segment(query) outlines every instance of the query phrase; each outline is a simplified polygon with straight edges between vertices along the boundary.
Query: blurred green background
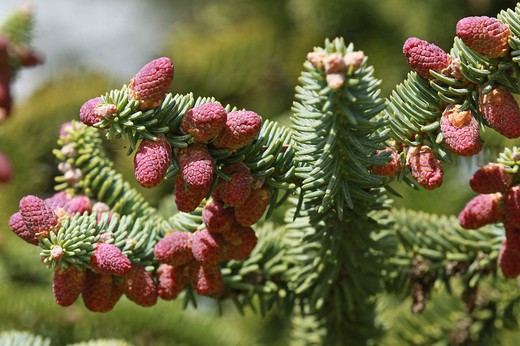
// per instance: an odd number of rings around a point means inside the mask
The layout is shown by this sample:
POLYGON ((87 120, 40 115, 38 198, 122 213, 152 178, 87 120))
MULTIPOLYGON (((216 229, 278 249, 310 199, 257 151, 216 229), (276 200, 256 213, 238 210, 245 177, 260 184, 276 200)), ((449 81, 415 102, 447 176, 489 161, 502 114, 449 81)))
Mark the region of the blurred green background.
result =
MULTIPOLYGON (((11 157, 16 177, 8 184, 0 185, 0 330, 26 330, 52 339, 52 345, 62 345, 97 338, 120 338, 136 345, 285 345, 289 343, 288 323, 274 313, 266 318, 257 317, 250 311, 244 319, 229 305, 223 318, 219 317, 210 301, 196 311, 183 311, 179 302, 161 302, 153 308, 141 308, 124 299, 109 313, 101 315, 88 312, 80 302, 69 308, 61 308, 52 301, 51 272, 40 265, 37 250, 16 239, 7 226, 9 216, 17 210, 20 197, 29 194, 46 196, 52 193, 53 178, 57 173, 56 164, 51 151, 55 146, 60 124, 71 119, 78 119, 78 110, 85 101, 128 82, 134 73, 149 60, 162 55, 171 57, 175 64, 175 79, 172 91, 176 93, 192 92, 197 96, 214 96, 223 103, 257 111, 261 115, 287 124, 295 86, 307 52, 327 39, 342 36, 367 54, 378 78, 382 79, 382 95, 386 97, 395 85, 402 81, 409 70, 400 50, 407 37, 415 36, 450 50, 457 21, 465 16, 476 15, 494 16, 502 9, 515 7, 516 1, 482 0, 267 0, 177 1, 159 0, 91 1, 48 0, 35 3, 35 31, 34 46, 46 56, 45 64, 21 73, 14 86, 15 107, 12 117, 0 127, 0 149, 11 157)), ((477 164, 487 162, 505 145, 511 145, 487 130, 485 137, 489 145, 485 152, 472 159, 461 159, 447 169, 445 182, 441 188, 432 192, 414 191, 398 184, 394 186, 405 197, 395 201, 395 205, 444 214, 457 214, 472 195, 467 182, 477 164)), ((173 182, 166 182, 153 191, 144 191, 133 182, 132 158, 124 156, 126 151, 122 143, 111 143, 109 149, 120 171, 156 205, 170 193, 173 182)), ((23 1, 3 0, 0 4, 0 20, 18 7, 23 1)))

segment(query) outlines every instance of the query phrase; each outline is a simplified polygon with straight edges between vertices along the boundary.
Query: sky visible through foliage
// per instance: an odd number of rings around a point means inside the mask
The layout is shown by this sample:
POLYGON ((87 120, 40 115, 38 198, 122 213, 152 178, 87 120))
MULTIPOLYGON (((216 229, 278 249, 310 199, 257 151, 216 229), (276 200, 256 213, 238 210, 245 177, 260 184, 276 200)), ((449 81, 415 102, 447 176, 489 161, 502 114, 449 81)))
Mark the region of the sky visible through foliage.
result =
MULTIPOLYGON (((175 5, 175 11, 164 9, 172 6, 165 2, 158 6, 151 6, 152 1, 138 0, 134 1, 118 0, 105 1, 101 0, 78 1, 58 0, 32 1, 35 14, 34 46, 46 57, 44 67, 22 70, 14 87, 16 98, 24 98, 30 95, 32 91, 47 80, 64 72, 82 69, 96 70, 118 80, 126 79, 135 72, 136 68, 146 63, 151 56, 160 54, 164 40, 170 29, 182 14, 182 4, 175 5)), ((20 6, 32 2, 25 0, 1 0, 0 5, 0 22, 20 6)))

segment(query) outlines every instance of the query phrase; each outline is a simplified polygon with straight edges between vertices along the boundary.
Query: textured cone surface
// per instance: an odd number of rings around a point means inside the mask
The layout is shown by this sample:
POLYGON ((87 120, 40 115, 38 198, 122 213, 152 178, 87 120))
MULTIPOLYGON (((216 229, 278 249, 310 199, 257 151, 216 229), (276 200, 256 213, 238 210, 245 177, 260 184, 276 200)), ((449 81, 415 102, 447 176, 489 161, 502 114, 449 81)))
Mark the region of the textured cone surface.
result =
POLYGON ((154 255, 158 262, 168 264, 174 266, 178 266, 186 264, 193 259, 191 249, 191 232, 171 232, 157 243, 154 248, 154 255))
POLYGON ((230 233, 226 234, 226 240, 228 240, 228 243, 226 247, 225 260, 243 260, 250 256, 251 253, 254 249, 257 243, 257 237, 253 229, 250 227, 241 226, 237 225, 230 233))
POLYGON ((9 222, 9 226, 12 231, 19 237, 28 243, 34 245, 38 245, 38 238, 35 233, 35 232, 28 228, 25 224, 19 211, 10 217, 9 222))
POLYGON ((91 213, 92 211, 92 207, 90 199, 86 196, 79 196, 72 198, 66 202, 65 208, 67 212, 71 213, 73 215, 77 213, 81 214, 86 213, 84 212, 91 213))
POLYGON ((520 273, 520 253, 517 252, 510 249, 508 245, 507 240, 504 241, 501 248, 499 254, 498 262, 503 274, 507 278, 516 278, 520 273))
POLYGON ((174 66, 172 61, 166 57, 162 57, 151 61, 142 68, 133 78, 129 86, 129 95, 130 99, 139 101, 139 110, 145 110, 159 106, 168 92, 174 77, 174 66))
POLYGON ((42 232, 48 231, 56 225, 58 221, 56 214, 48 207, 42 199, 32 195, 29 195, 22 198, 19 204, 20 213, 26 226, 36 234, 42 232))
POLYGON ((235 222, 234 213, 234 208, 226 208, 223 202, 212 200, 204 206, 202 213, 202 218, 205 225, 209 232, 226 233, 232 226, 235 222))
POLYGON ((461 226, 466 229, 477 229, 485 225, 495 223, 502 221, 504 214, 504 209, 502 204, 503 196, 499 193, 492 194, 480 194, 469 201, 459 215, 459 222, 461 226))
POLYGON ((505 197, 505 211, 504 220, 507 226, 511 227, 520 228, 520 186, 514 186, 508 191, 505 197))
POLYGON ((213 160, 206 146, 202 144, 193 144, 180 150, 178 157, 179 157, 180 173, 185 183, 193 188, 210 190, 209 189, 213 180, 214 168, 213 160))
POLYGON ((55 302, 62 306, 70 306, 77 300, 81 293, 84 285, 86 273, 85 270, 79 270, 73 267, 63 270, 59 269, 55 271, 53 279, 53 291, 55 302))
POLYGON ((477 154, 482 150, 483 146, 480 138, 479 123, 472 115, 470 111, 460 112, 457 106, 451 105, 445 109, 441 118, 440 124, 444 139, 445 146, 451 151, 461 156, 471 156, 477 154))
POLYGON ((192 135, 195 142, 202 143, 206 143, 211 139, 218 135, 219 132, 225 127, 227 118, 227 112, 219 103, 207 103, 190 109, 185 115, 181 124, 181 129, 184 133, 192 135))
POLYGON ((6 155, 1 152, 0 153, 0 183, 4 183, 8 182, 12 179, 13 173, 11 165, 6 155))
POLYGON ((96 108, 103 103, 102 99, 99 97, 95 97, 85 102, 80 109, 80 119, 84 124, 88 126, 92 126, 101 120, 96 116, 95 111, 96 108))
POLYGON ((70 199, 71 201, 71 197, 64 191, 56 193, 54 195, 44 200, 45 204, 52 210, 54 211, 57 209, 62 208, 66 209, 67 204, 70 199))
POLYGON ((442 185, 443 177, 443 172, 441 163, 435 156, 435 155, 428 146, 424 146, 420 147, 414 147, 410 148, 407 154, 407 164, 410 169, 413 178, 422 186, 426 189, 431 190, 436 188, 442 185))
POLYGON ((446 69, 450 66, 451 58, 446 52, 437 46, 426 41, 413 37, 406 40, 403 46, 403 53, 410 67, 416 71, 418 75, 428 79, 434 78, 430 75, 429 70, 433 70, 440 73, 445 69, 446 69))
POLYGON ((104 275, 95 273, 87 269, 85 279, 85 283, 82 292, 82 298, 87 309, 94 312, 107 312, 113 309, 122 294, 122 290, 115 284, 111 275, 104 275))
POLYGON ((498 20, 494 18, 483 16, 475 16, 461 19, 456 26, 456 35, 471 49, 476 52, 481 54, 486 57, 491 58, 498 58, 508 53, 509 49, 508 42, 509 34, 509 30, 507 26, 498 20))
POLYGON ((510 251, 514 251, 520 253, 520 228, 516 228, 506 225, 506 236, 507 246, 510 251))
POLYGON ((505 166, 501 164, 489 163, 482 167, 474 173, 470 179, 470 186, 476 193, 485 194, 500 192, 505 193, 511 184, 513 179, 513 175, 506 172, 505 170, 505 166))
POLYGON ((376 154, 387 151, 391 151, 390 160, 386 165, 380 166, 371 166, 370 170, 372 174, 377 175, 381 175, 389 177, 393 177, 397 175, 403 168, 402 159, 401 161, 400 156, 396 149, 392 147, 388 147, 383 150, 376 150, 376 154))
POLYGON ((158 296, 157 291, 157 287, 154 281, 151 273, 146 271, 140 264, 133 264, 131 269, 124 279, 123 292, 128 299, 141 306, 148 307, 156 304, 158 296))
POLYGON ((187 280, 186 276, 184 274, 184 267, 175 267, 165 264, 161 264, 157 270, 158 282, 157 288, 158 294, 163 300, 174 300, 186 286, 187 280))
POLYGON ((244 163, 239 163, 234 165, 226 167, 222 170, 230 177, 230 181, 222 180, 219 181, 216 189, 219 197, 226 205, 234 207, 241 205, 247 198, 251 192, 251 186, 253 183, 253 178, 248 167, 244 163))
POLYGON ((216 148, 225 148, 233 152, 247 145, 256 137, 260 130, 262 121, 261 117, 257 113, 250 111, 239 111, 228 113, 227 118, 226 125, 212 143, 216 148))
POLYGON ((178 210, 182 212, 191 212, 195 210, 206 196, 209 192, 209 188, 199 188, 191 187, 185 183, 184 179, 182 177, 179 173, 176 178, 175 191, 175 195, 174 199, 178 210))
POLYGON ((267 188, 260 188, 252 191, 247 199, 239 206, 235 207, 235 218, 237 222, 243 226, 251 226, 257 222, 262 216, 266 210, 269 203, 270 196, 267 188))
POLYGON ((511 139, 520 137, 520 109, 515 99, 511 93, 505 89, 499 87, 497 88, 493 88, 489 93, 480 95, 479 100, 479 108, 488 124, 492 128, 504 136, 511 139))
POLYGON ((152 188, 158 185, 163 179, 170 165, 172 157, 172 150, 170 145, 165 138, 159 138, 155 141, 144 139, 141 143, 134 157, 134 172, 136 179, 142 187, 152 188))
POLYGON ((216 264, 221 256, 222 250, 221 246, 222 240, 222 236, 217 233, 211 233, 206 229, 202 229, 204 230, 199 230, 193 233, 191 244, 192 253, 194 258, 199 262, 204 265, 216 264))
POLYGON ((223 280, 222 275, 220 269, 217 265, 207 266, 203 266, 196 262, 193 262, 190 266, 190 282, 194 290, 200 295, 208 296, 217 294, 221 291, 223 284, 223 280))
POLYGON ((123 276, 129 272, 131 268, 131 262, 118 247, 112 244, 102 243, 98 243, 96 248, 93 252, 90 260, 90 264, 95 271, 102 274, 123 276))

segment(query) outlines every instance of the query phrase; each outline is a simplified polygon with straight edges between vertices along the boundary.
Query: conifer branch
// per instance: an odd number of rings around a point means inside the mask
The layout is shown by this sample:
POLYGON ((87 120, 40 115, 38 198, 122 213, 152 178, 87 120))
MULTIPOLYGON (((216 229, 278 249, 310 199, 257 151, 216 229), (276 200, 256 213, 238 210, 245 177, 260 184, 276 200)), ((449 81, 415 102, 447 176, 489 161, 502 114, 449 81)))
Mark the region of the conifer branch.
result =
POLYGON ((387 138, 381 128, 386 122, 376 117, 385 106, 384 101, 379 98, 379 81, 373 77, 373 68, 368 66, 364 57, 355 65, 345 66, 339 61, 355 54, 352 44, 347 47, 341 38, 333 41, 325 41, 325 48, 317 48, 309 56, 301 76, 294 105, 293 129, 296 146, 297 176, 303 180, 301 190, 303 201, 300 212, 302 216, 289 225, 289 237, 296 245, 290 249, 289 256, 295 260, 294 267, 289 270, 291 285, 298 297, 309 309, 309 313, 317 316, 326 327, 327 333, 323 342, 332 344, 341 340, 341 335, 349 335, 352 342, 361 344, 374 335, 373 316, 373 305, 370 300, 380 289, 377 278, 378 260, 369 250, 378 246, 369 235, 380 228, 377 222, 369 216, 372 211, 383 208, 381 189, 387 181, 387 177, 371 175, 370 166, 381 164, 381 159, 375 155, 376 149, 384 149, 387 138), (342 83, 337 83, 337 73, 342 83))
MULTIPOLYGON (((449 54, 433 44, 414 38, 407 39, 403 47, 403 52, 414 72, 409 73, 407 79, 396 87, 387 101, 388 106, 384 113, 390 124, 392 138, 405 148, 399 148, 406 156, 406 163, 413 177, 428 190, 440 186, 443 174, 440 160, 449 163, 454 155, 471 156, 479 153, 483 147, 480 132, 485 126, 493 128, 507 138, 518 138, 520 135, 518 106, 511 93, 520 94, 519 67, 516 63, 518 34, 518 24, 520 20, 520 10, 518 6, 515 10, 502 11, 496 18, 482 17, 470 17, 460 20, 457 25, 457 35, 449 54), (426 155, 426 151, 431 151, 430 166, 439 171, 441 181, 434 184, 424 181, 419 168, 411 160, 419 150, 426 155), (480 31, 484 35, 485 30, 489 30, 488 37, 479 41, 480 31), (505 121, 511 125, 504 126, 505 121)), ((404 178, 405 173, 398 176, 404 178)))
POLYGON ((90 197, 108 204, 113 212, 123 215, 134 214, 138 217, 144 216, 158 218, 157 211, 148 204, 142 195, 123 179, 122 175, 114 170, 112 161, 108 158, 103 148, 99 132, 95 129, 84 125, 76 121, 62 125, 62 133, 58 141, 60 148, 52 151, 59 161, 63 175, 54 178, 57 184, 55 188, 58 192, 64 190, 73 195, 78 194, 84 194, 90 197))
POLYGON ((67 269, 70 265, 80 269, 92 269, 90 262, 97 243, 102 242, 115 245, 134 263, 139 263, 153 270, 153 247, 156 243, 160 234, 165 233, 149 220, 139 219, 132 216, 122 216, 105 213, 101 215, 75 214, 75 216, 64 218, 61 222, 59 229, 55 232, 51 232, 49 237, 42 239, 40 243, 42 262, 53 268, 67 269))
MULTIPOLYGON (((516 146, 505 150, 495 163, 484 166, 470 179, 470 187, 479 194, 456 218, 390 208, 386 192, 395 193, 388 183, 395 177, 410 183, 408 173, 428 190, 440 186, 443 175, 441 161, 448 162, 452 154, 474 156, 483 150, 479 130, 488 125, 507 138, 520 138, 520 110, 511 93, 520 93, 520 3, 515 10, 503 11, 497 19, 469 17, 459 22, 451 54, 425 41, 410 37, 402 49, 414 71, 385 99, 380 97, 379 82, 363 53, 341 39, 327 40, 308 55, 296 89, 290 128, 263 118, 254 112, 220 104, 215 98, 168 93, 174 72, 173 62, 165 57, 150 61, 126 85, 85 102, 79 113, 83 124, 76 122, 63 125, 55 154, 62 174, 55 179, 57 194, 46 200, 30 195, 22 199, 9 227, 26 242, 40 247, 41 261, 54 271, 53 290, 56 303, 68 307, 81 295, 87 309, 98 312, 110 311, 122 295, 142 306, 153 306, 159 297, 169 301, 183 296, 184 304, 197 306, 197 294, 213 297, 219 305, 226 299, 233 301, 241 313, 248 307, 262 315, 273 309, 292 317, 294 341, 304 340, 308 344, 339 344, 345 340, 354 345, 377 343, 386 331, 390 342, 435 342, 447 339, 430 335, 418 341, 406 331, 388 334, 388 325, 404 330, 419 329, 412 318, 386 324, 377 299, 388 293, 412 294, 412 313, 423 312, 432 289, 442 287, 461 295, 467 311, 457 316, 467 324, 454 327, 452 319, 438 330, 452 333, 455 343, 476 337, 483 340, 496 331, 495 326, 512 317, 519 300, 517 292, 503 299, 492 296, 513 286, 496 272, 499 265, 505 278, 520 276, 518 241, 520 193, 518 174, 520 153, 516 146), (114 168, 103 148, 101 133, 108 139, 121 138, 128 142, 128 155, 133 154, 135 179, 145 188, 155 188, 162 180, 175 180, 174 195, 178 213, 164 218, 114 168), (476 26, 491 23, 496 30, 492 49, 484 49, 466 35, 476 26), (262 220, 288 200, 292 203, 282 226, 262 220), (490 282, 501 286, 489 294, 490 282), (94 208, 92 201, 104 203, 94 208)), ((423 321, 438 320, 437 314, 461 310, 461 303, 442 307, 433 296, 432 310, 424 310, 423 321)))
POLYGON ((13 331, 3 331, 0 335, 0 344, 16 346, 32 345, 35 346, 51 346, 51 340, 43 337, 39 335, 35 335, 27 332, 13 331))
POLYGON ((479 282, 489 275, 496 275, 498 254, 504 237, 504 230, 498 227, 488 227, 477 230, 466 230, 460 227, 458 220, 454 217, 441 216, 408 210, 400 210, 392 209, 390 213, 393 223, 390 233, 384 232, 377 235, 382 242, 389 241, 394 243, 395 247, 388 250, 385 261, 385 284, 387 291, 407 295, 411 293, 414 300, 413 312, 419 312, 423 310, 431 290, 441 284, 446 286, 449 292, 452 284, 451 280, 456 277, 461 279, 464 286, 470 289, 478 289, 479 282), (385 237, 394 238, 385 240, 385 237))

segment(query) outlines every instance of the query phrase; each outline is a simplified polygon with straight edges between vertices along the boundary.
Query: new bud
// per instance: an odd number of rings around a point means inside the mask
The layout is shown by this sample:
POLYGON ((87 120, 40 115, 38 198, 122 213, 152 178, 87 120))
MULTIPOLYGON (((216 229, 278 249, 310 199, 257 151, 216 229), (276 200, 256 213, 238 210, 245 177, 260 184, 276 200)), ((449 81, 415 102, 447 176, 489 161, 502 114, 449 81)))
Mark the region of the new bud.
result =
POLYGON ((444 111, 440 121, 440 125, 444 139, 444 143, 449 150, 461 156, 471 156, 480 152, 483 147, 480 137, 479 124, 478 122, 469 110, 465 111, 460 111, 458 105, 448 105, 444 111))
POLYGON ((170 165, 172 157, 172 151, 171 146, 164 137, 160 137, 155 141, 146 139, 142 140, 134 157, 134 172, 136 179, 142 187, 152 188, 158 185, 163 179, 170 165))
POLYGON ((19 204, 20 214, 27 228, 36 234, 41 233, 44 238, 52 228, 57 225, 58 219, 56 215, 45 203, 42 199, 32 195, 29 195, 22 198, 19 204))
POLYGON ((206 229, 202 229, 204 230, 199 230, 193 233, 192 237, 191 246, 193 257, 199 262, 204 265, 210 265, 218 263, 220 257, 222 252, 221 246, 222 240, 222 235, 215 233, 211 233, 206 229))
POLYGON ((383 150, 377 150, 375 154, 379 154, 383 152, 390 152, 390 161, 382 166, 378 166, 374 165, 370 167, 371 173, 375 175, 382 175, 391 178, 397 175, 403 168, 403 164, 399 154, 397 150, 393 147, 388 147, 383 150))
POLYGON ((185 148, 180 149, 178 155, 179 159, 180 173, 185 183, 191 187, 198 189, 204 189, 208 191, 213 180, 214 168, 213 159, 205 145, 201 144, 192 144, 185 148))
POLYGON ((34 245, 38 245, 39 240, 34 231, 28 228, 24 222, 20 213, 21 212, 17 212, 10 217, 9 222, 9 226, 12 231, 19 237, 28 243, 34 245))
POLYGON ((508 242, 505 238, 500 250, 499 255, 498 262, 504 276, 509 279, 516 278, 520 273, 520 253, 516 251, 510 250, 508 242))
POLYGON ((470 186, 476 193, 485 194, 500 192, 505 193, 509 188, 513 180, 513 175, 506 172, 504 165, 495 163, 489 163, 477 170, 470 179, 470 186))
POLYGON ((98 243, 95 250, 93 252, 90 260, 90 264, 95 271, 101 274, 124 276, 131 270, 131 262, 118 247, 112 244, 104 243, 98 243))
POLYGON ((54 273, 53 282, 53 291, 55 302, 62 306, 70 306, 77 300, 81 293, 85 282, 85 270, 79 270, 71 266, 70 268, 64 269, 56 269, 54 273))
POLYGON ((206 143, 213 138, 226 126, 227 114, 226 110, 219 103, 207 103, 195 107, 189 110, 184 117, 181 126, 182 133, 191 134, 193 137, 195 142, 202 143, 206 143))
POLYGON ((403 53, 412 69, 416 71, 418 75, 428 79, 433 79, 429 72, 431 70, 440 73, 449 68, 451 60, 451 57, 443 50, 437 46, 426 41, 413 37, 406 40, 403 46, 403 53))
POLYGON ((501 87, 494 87, 489 93, 480 95, 479 100, 479 108, 489 126, 504 136, 511 139, 520 137, 520 109, 513 95, 507 90, 501 87))
POLYGON ((79 115, 80 119, 84 124, 88 126, 92 126, 101 120, 95 113, 95 110, 98 106, 103 104, 101 97, 95 97, 85 102, 80 109, 79 115))
POLYGON ((508 42, 509 34, 509 29, 505 24, 494 18, 483 16, 465 17, 459 21, 456 26, 456 35, 471 49, 476 52, 481 54, 486 57, 491 58, 498 58, 507 54, 509 50, 508 42))
POLYGON ((139 101, 139 110, 147 110, 159 106, 168 92, 174 77, 174 66, 172 61, 166 57, 161 57, 146 64, 131 80, 129 87, 129 99, 139 101))
POLYGON ((442 185, 443 175, 442 164, 435 156, 435 155, 428 146, 423 146, 419 147, 410 147, 407 154, 407 165, 410 169, 413 178, 426 189, 431 190, 436 188, 442 185))
POLYGON ((191 232, 176 232, 176 231, 168 234, 157 243, 154 248, 154 255, 158 262, 176 266, 184 265, 188 263, 193 259, 191 249, 191 232))
POLYGON ((251 227, 236 225, 230 232, 225 235, 227 243, 224 256, 226 260, 245 260, 251 253, 254 249, 257 243, 257 237, 254 231, 251 227))
POLYGON ((112 275, 106 275, 100 274, 87 270, 86 272, 85 281, 82 292, 82 297, 85 307, 89 310, 95 312, 107 312, 113 309, 113 308, 122 295, 122 290, 114 281, 112 275))
POLYGON ((191 187, 186 183, 182 177, 179 173, 176 178, 175 185, 175 195, 174 199, 178 210, 182 212, 191 212, 195 210, 205 198, 209 191, 209 188, 201 187, 203 188, 191 187))
POLYGON ((155 305, 158 297, 157 288, 151 273, 145 270, 144 267, 138 264, 133 264, 131 269, 125 277, 123 281, 123 292, 128 299, 141 306, 147 307, 155 305))
POLYGON ((496 193, 492 194, 481 194, 475 197, 467 203, 465 207, 458 216, 461 227, 468 229, 477 229, 485 225, 500 222, 504 218, 503 197, 501 193, 496 193))
POLYGON ((520 228, 520 186, 514 186, 508 190, 505 196, 505 214, 504 219, 506 226, 516 228, 520 228))
POLYGON ((240 205, 235 208, 235 218, 238 223, 243 226, 251 226, 257 222, 262 216, 266 210, 269 203, 270 197, 269 192, 267 188, 260 188, 252 191, 247 199, 240 205))
POLYGON ((197 262, 193 262, 190 266, 190 277, 189 275, 190 282, 193 288, 198 294, 208 296, 214 295, 218 294, 221 290, 223 285, 223 280, 222 275, 220 269, 217 265, 207 266, 202 266, 197 262))
POLYGON ((176 267, 165 264, 161 264, 157 270, 158 282, 157 288, 158 294, 162 299, 167 300, 172 300, 176 299, 179 294, 185 287, 187 282, 187 278, 184 274, 184 267, 176 267))
POLYGON ((234 165, 225 167, 222 171, 230 177, 229 182, 223 179, 219 180, 216 191, 219 197, 226 205, 234 207, 241 205, 247 198, 251 192, 251 187, 253 183, 253 178, 248 167, 244 163, 239 163, 234 165))
POLYGON ((212 143, 216 148, 225 148, 233 152, 245 146, 255 139, 261 128, 262 118, 256 113, 251 111, 247 111, 237 111, 228 113, 225 127, 221 131, 212 143))
POLYGON ((202 218, 205 225, 209 232, 226 233, 232 226, 235 222, 234 213, 233 208, 230 207, 226 208, 223 202, 212 200, 204 206, 202 213, 202 218))

